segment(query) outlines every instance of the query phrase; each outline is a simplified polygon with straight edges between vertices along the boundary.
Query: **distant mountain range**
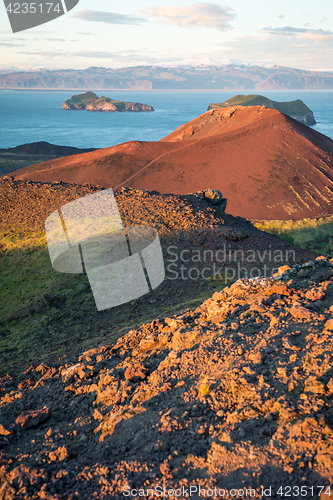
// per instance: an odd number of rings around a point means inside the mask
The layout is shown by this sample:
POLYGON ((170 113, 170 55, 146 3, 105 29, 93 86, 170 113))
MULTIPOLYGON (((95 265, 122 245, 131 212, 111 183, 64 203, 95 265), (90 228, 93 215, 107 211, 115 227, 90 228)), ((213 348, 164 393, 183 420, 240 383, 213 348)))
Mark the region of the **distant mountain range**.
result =
POLYGON ((269 68, 263 66, 235 63, 231 62, 223 65, 204 64, 190 65, 181 65, 172 67, 158 66, 138 66, 114 69, 101 67, 92 67, 82 70, 65 69, 61 70, 50 70, 39 68, 23 72, 16 71, 0 74, 0 89, 92 89, 97 90, 108 89, 113 90, 202 90, 207 89, 220 90, 312 90, 333 89, 333 72, 310 71, 291 68, 276 65, 269 68))

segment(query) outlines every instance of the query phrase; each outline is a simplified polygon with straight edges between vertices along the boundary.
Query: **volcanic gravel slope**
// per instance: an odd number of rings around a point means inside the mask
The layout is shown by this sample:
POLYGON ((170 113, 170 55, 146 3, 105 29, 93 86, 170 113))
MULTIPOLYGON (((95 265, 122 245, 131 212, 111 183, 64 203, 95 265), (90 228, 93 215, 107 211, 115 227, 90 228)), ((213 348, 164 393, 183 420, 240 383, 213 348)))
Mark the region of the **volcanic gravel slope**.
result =
POLYGON ((15 172, 16 177, 46 182, 61 181, 80 184, 89 183, 116 188, 124 185, 167 193, 182 194, 204 190, 212 186, 221 190, 228 200, 228 209, 232 215, 255 219, 299 219, 331 214, 333 194, 333 141, 325 136, 275 110, 257 106, 249 107, 233 107, 209 111, 181 127, 159 142, 143 142, 131 141, 114 147, 46 162, 25 168, 15 172))
POLYGON ((28 369, 18 377, 5 376, 1 379, 0 442, 0 499, 59 500, 121 499, 133 489, 133 496, 153 498, 164 488, 168 491, 163 498, 188 498, 190 489, 194 500, 205 497, 222 498, 223 490, 235 498, 245 497, 244 489, 252 488, 257 498, 284 498, 290 494, 294 497, 331 499, 333 489, 333 373, 332 369, 333 327, 332 309, 333 287, 333 268, 330 262, 323 258, 288 270, 277 280, 240 280, 212 297, 194 310, 188 310, 177 316, 160 318, 129 332, 114 345, 101 346, 82 354, 75 364, 60 366, 42 364, 28 369), (271 487, 271 495, 261 493, 271 487))
MULTIPOLYGON (((277 493, 279 486, 304 486, 309 494, 320 492, 319 486, 325 486, 321 499, 329 500, 327 486, 332 479, 333 420, 332 401, 332 315, 333 279, 332 264, 325 259, 314 260, 315 254, 293 247, 273 236, 260 232, 250 222, 224 213, 225 202, 217 191, 175 196, 124 187, 114 193, 125 226, 146 223, 158 230, 165 258, 171 245, 188 258, 208 250, 216 252, 226 247, 230 261, 218 262, 218 267, 238 267, 236 255, 255 255, 255 259, 240 264, 248 269, 266 264, 270 271, 276 264, 270 258, 269 249, 294 253, 294 262, 312 258, 311 263, 288 270, 281 283, 270 280, 240 281, 214 295, 200 306, 172 316, 184 300, 208 289, 206 280, 167 280, 153 292, 130 304, 99 313, 92 302, 81 305, 82 293, 69 304, 62 300, 54 316, 54 304, 48 307, 42 297, 35 303, 15 312, 1 327, 1 336, 10 336, 11 324, 22 317, 26 328, 25 342, 35 333, 40 306, 48 322, 48 329, 39 331, 38 342, 69 342, 63 362, 53 355, 43 363, 34 362, 29 369, 13 371, 0 378, 0 500, 122 499, 125 486, 132 489, 192 487, 192 499, 200 498, 194 488, 254 488, 261 498, 261 487, 272 488, 272 498, 281 498, 277 493), (124 317, 134 317, 137 326, 117 341, 108 342, 102 331, 115 331, 124 317), (77 346, 89 329, 99 335, 91 339, 92 349, 83 353, 77 346), (138 323, 143 311, 153 317, 147 324, 138 323), (166 303, 171 307, 168 317, 159 313, 166 303), (76 328, 80 338, 69 344, 76 328), (67 322, 74 309, 75 315, 67 322)), ((77 198, 98 192, 101 186, 32 182, 5 177, 0 180, 0 231, 10 235, 42 230, 47 215, 61 206, 77 198)), ((196 261, 195 267, 201 271, 215 262, 196 261)), ((0 250, 0 264, 8 251, 5 245, 0 250)), ((54 290, 54 300, 62 292, 54 290)))
MULTIPOLYGON (((15 311, 5 326, 9 329, 13 319, 24 318, 27 338, 35 333, 37 316, 41 306, 58 342, 65 333, 67 343, 77 327, 81 338, 91 329, 99 335, 91 340, 92 349, 84 353, 78 348, 79 340, 70 344, 63 362, 52 356, 44 363, 33 362, 30 368, 4 375, 0 380, 0 499, 123 499, 123 488, 192 488, 192 498, 200 498, 194 488, 234 488, 253 487, 261 498, 261 486, 273 488, 272 498, 282 498, 276 494, 279 486, 298 485, 317 492, 331 481, 333 444, 331 307, 333 294, 332 264, 324 259, 314 261, 315 254, 293 247, 273 236, 260 232, 250 222, 224 213, 225 202, 216 191, 175 196, 124 187, 114 193, 125 226, 146 223, 158 230, 165 257, 171 244, 188 257, 210 250, 216 252, 226 247, 230 261, 218 262, 219 267, 237 268, 237 251, 244 255, 254 252, 256 259, 240 263, 249 270, 264 264, 270 269, 276 265, 270 258, 269 249, 294 253, 294 262, 312 258, 311 263, 289 270, 283 284, 270 280, 240 281, 218 293, 197 308, 184 310, 176 316, 157 313, 168 303, 171 311, 179 310, 181 301, 208 289, 206 280, 166 280, 158 289, 131 304, 98 313, 93 303, 82 307, 79 294, 72 323, 65 322, 75 305, 61 302, 54 317, 54 306, 47 307, 43 298, 26 308, 15 311), (137 326, 116 342, 106 342, 102 330, 116 331, 123 316, 134 317, 137 326), (139 327, 138 318, 153 305, 157 306, 149 312, 153 319, 139 327)), ((97 192, 102 188, 90 185, 80 186, 58 182, 50 183, 32 182, 5 177, 0 180, 0 230, 11 235, 41 230, 48 215, 61 206, 77 198, 97 192)), ((55 342, 50 329, 40 332, 39 342, 55 342)), ((195 267, 201 271, 215 262, 196 261, 195 267)), ((5 246, 0 249, 0 265, 7 251, 5 246)), ((11 335, 6 332, 1 324, 1 335, 11 335)))

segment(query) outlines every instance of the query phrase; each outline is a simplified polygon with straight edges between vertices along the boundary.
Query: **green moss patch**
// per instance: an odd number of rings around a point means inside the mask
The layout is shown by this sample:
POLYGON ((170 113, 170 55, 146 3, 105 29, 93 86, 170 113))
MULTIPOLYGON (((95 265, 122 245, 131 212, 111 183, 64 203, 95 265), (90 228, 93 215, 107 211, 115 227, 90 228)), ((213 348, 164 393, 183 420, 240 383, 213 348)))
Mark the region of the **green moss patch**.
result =
POLYGON ((306 219, 298 221, 281 221, 283 220, 261 221, 254 224, 259 229, 268 233, 277 235, 286 242, 299 246, 305 249, 333 257, 333 216, 320 218, 306 219))

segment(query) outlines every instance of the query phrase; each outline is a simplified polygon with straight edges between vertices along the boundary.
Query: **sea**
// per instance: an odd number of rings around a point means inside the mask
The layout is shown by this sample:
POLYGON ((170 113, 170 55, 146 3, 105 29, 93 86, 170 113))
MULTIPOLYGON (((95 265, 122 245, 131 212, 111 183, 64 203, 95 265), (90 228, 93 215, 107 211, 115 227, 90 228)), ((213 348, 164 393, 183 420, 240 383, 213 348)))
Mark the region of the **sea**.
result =
MULTIPOLYGON (((80 148, 105 148, 131 140, 144 141, 157 141, 170 133, 178 127, 204 113, 211 102, 222 102, 239 93, 246 94, 254 94, 254 91, 134 91, 95 90, 98 96, 105 95, 114 99, 148 104, 154 107, 154 112, 101 113, 95 112, 62 110, 62 102, 74 95, 84 91, 58 90, 0 90, 0 149, 9 148, 28 143, 43 141, 62 146, 72 146, 80 148)), ((312 127, 319 132, 333 139, 333 90, 322 90, 318 91, 267 91, 258 93, 276 101, 288 101, 300 99, 313 111, 317 124, 312 127)))

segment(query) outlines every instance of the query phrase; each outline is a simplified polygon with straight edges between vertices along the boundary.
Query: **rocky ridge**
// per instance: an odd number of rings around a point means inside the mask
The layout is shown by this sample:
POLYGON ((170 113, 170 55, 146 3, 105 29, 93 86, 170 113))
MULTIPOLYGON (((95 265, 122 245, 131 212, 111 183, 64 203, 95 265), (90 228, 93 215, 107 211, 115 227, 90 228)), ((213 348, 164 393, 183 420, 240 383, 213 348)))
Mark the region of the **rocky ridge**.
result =
POLYGON ((83 353, 74 364, 42 364, 33 366, 17 377, 6 376, 0 379, 0 499, 28 499, 71 500, 77 498, 120 499, 129 494, 156 498, 156 492, 174 490, 169 498, 188 497, 190 487, 194 499, 202 498, 204 489, 214 499, 223 496, 244 497, 244 489, 251 489, 257 498, 281 498, 290 484, 308 497, 328 500, 332 494, 333 470, 333 375, 332 371, 333 325, 333 264, 322 257, 304 264, 282 269, 275 279, 240 280, 214 295, 196 308, 171 317, 160 317, 129 332, 113 345, 103 345, 83 353))

